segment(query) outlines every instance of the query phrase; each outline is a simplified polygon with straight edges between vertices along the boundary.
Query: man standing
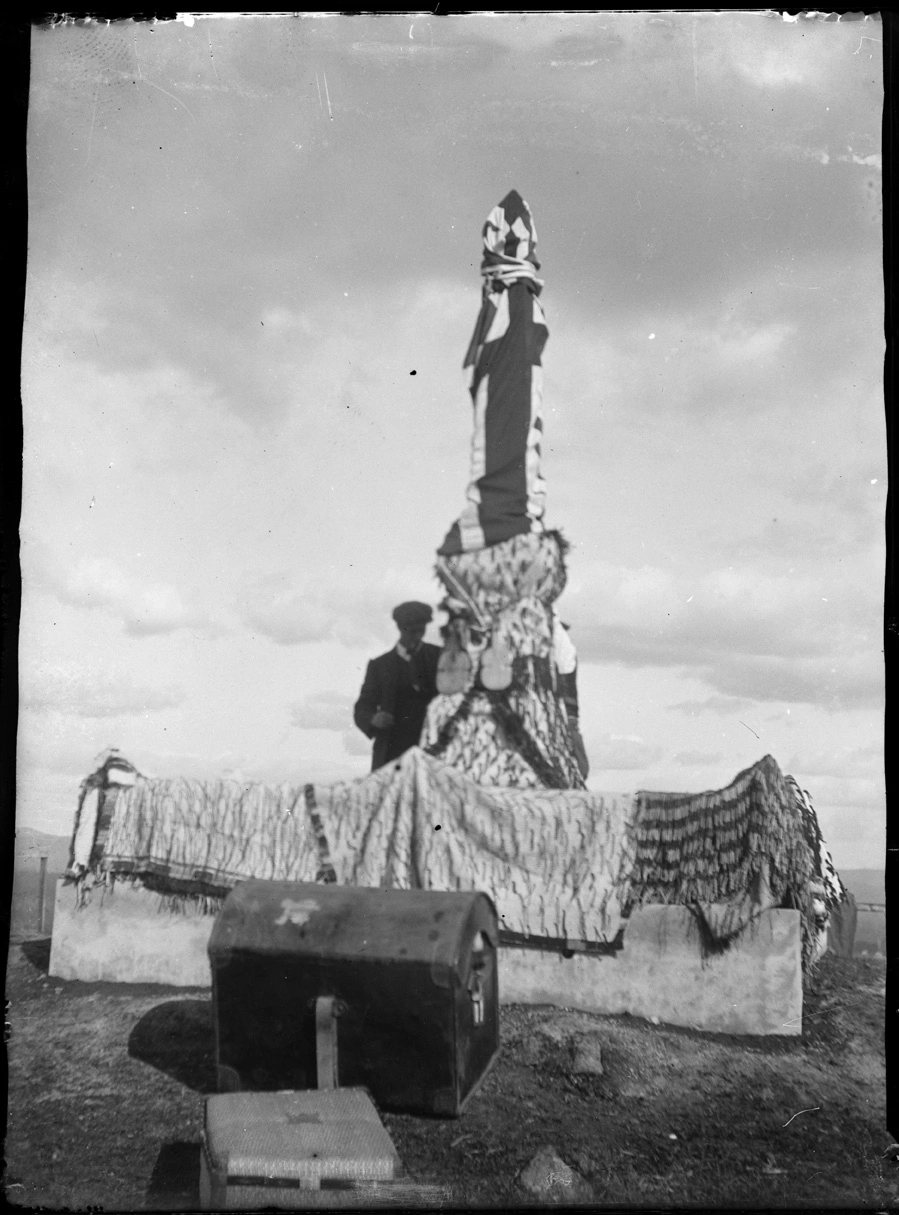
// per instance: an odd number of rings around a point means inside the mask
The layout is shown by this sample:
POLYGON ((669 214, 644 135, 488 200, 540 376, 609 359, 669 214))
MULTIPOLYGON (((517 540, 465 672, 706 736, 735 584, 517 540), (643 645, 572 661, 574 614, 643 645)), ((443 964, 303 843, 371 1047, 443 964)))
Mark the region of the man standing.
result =
POLYGON ((399 641, 393 649, 369 662, 361 692, 354 709, 354 724, 373 741, 372 771, 399 757, 406 750, 419 743, 428 705, 436 694, 436 674, 440 647, 423 642, 425 628, 432 618, 432 610, 428 605, 414 601, 400 604, 391 614, 399 630, 399 641))

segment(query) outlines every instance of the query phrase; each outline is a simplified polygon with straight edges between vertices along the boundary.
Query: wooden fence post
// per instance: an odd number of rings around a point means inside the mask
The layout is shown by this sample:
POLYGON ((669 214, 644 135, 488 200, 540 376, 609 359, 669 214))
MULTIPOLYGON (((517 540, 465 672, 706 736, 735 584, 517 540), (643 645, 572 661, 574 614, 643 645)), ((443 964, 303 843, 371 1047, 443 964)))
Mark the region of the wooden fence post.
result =
POLYGON ((40 856, 40 876, 38 910, 38 931, 42 936, 44 932, 45 906, 46 880, 47 872, 47 856, 40 856))

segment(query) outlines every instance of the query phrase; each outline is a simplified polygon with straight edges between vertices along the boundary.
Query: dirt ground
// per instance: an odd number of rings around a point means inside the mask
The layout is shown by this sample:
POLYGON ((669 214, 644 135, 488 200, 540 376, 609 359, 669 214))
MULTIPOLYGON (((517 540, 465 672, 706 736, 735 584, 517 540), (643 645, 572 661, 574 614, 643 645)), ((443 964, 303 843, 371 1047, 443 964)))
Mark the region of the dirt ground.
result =
MULTIPOLYGON (((705 1035, 630 1018, 564 1014, 549 1008, 502 1008, 500 1060, 458 1121, 383 1115, 409 1178, 442 1188, 442 1205, 515 1207, 553 1201, 617 1207, 886 1208, 899 1206, 899 1165, 890 1159, 885 1116, 884 1015, 885 963, 878 959, 840 960, 825 955, 807 989, 803 1037, 756 1039, 705 1035), (568 1169, 542 1196, 524 1189, 521 1173, 542 1147, 551 1147, 568 1169), (574 1054, 585 1041, 601 1044, 602 1075, 578 1074, 574 1054)), ((8 1202, 27 1208, 133 1211, 197 1209, 203 1095, 214 1091, 212 1010, 208 991, 64 981, 48 978, 49 941, 43 938, 11 945, 7 981, 10 1084, 5 1189, 8 1202)))

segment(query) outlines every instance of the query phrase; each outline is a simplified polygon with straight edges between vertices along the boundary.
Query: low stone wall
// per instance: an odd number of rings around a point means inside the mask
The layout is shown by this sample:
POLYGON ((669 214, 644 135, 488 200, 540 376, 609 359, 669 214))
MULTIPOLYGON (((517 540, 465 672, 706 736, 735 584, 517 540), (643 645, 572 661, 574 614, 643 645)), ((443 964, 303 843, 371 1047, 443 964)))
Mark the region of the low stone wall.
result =
MULTIPOLYGON (((631 915, 624 937, 624 948, 616 954, 563 956, 553 952, 510 947, 499 950, 500 1002, 512 1004, 545 1004, 605 1014, 628 1014, 712 1032, 759 1035, 799 1035, 802 1027, 802 989, 800 915, 795 911, 766 911, 725 953, 703 958, 694 921, 684 907, 647 906, 631 915)), ((49 974, 62 979, 208 987, 211 981, 206 949, 214 917, 190 910, 180 913, 163 910, 161 896, 119 883, 112 892, 96 889, 89 904, 76 909, 74 886, 57 885, 49 974)))
POLYGON ((703 958, 693 918, 685 907, 647 906, 631 915, 624 937, 624 949, 612 956, 576 954, 566 958, 557 953, 520 949, 503 949, 499 969, 501 1001, 508 1003, 547 1004, 605 1014, 629 1014, 676 1025, 723 1033, 761 1035, 800 1035, 802 1028, 802 981, 800 913, 793 910, 768 910, 722 954, 703 958))
POLYGON ((176 913, 163 909, 163 896, 120 882, 110 891, 101 886, 94 889, 88 902, 78 909, 74 885, 57 882, 49 972, 51 976, 71 980, 161 984, 184 987, 209 987, 212 979, 206 950, 215 917, 191 909, 176 913))

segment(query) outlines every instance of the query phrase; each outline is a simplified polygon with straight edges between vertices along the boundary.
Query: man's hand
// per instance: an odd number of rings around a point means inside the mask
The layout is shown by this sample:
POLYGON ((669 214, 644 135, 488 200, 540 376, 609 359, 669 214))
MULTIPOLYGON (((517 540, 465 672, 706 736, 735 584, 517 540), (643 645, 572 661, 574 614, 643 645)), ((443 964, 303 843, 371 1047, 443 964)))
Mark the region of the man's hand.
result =
POLYGON ((394 718, 392 714, 382 710, 380 710, 373 715, 371 722, 372 728, 379 730, 386 730, 391 728, 394 723, 394 718))

